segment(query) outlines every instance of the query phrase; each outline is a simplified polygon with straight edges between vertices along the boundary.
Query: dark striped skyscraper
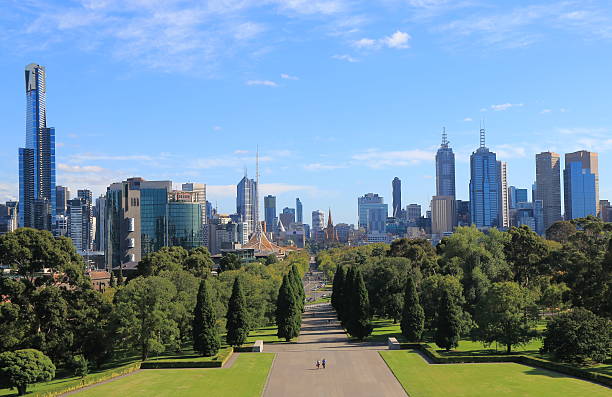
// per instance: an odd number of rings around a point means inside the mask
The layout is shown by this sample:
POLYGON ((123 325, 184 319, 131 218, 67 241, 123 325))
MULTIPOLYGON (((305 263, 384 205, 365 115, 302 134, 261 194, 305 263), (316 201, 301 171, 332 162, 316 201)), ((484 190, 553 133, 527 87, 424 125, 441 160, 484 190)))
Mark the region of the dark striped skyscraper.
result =
POLYGON ((401 199, 401 180, 397 177, 395 177, 392 182, 392 202, 393 218, 399 218, 401 213, 402 208, 401 199))
MULTIPOLYGON (((562 219, 561 212, 561 187, 560 176, 561 164, 559 154, 552 152, 543 152, 536 155, 536 185, 534 201, 541 200, 543 204, 543 214, 544 230, 547 230, 553 223, 562 219)), ((527 195, 525 191, 525 202, 527 195)))
POLYGON ((455 157, 452 148, 449 147, 449 142, 445 130, 443 130, 442 139, 442 143, 436 154, 436 196, 449 196, 455 199, 455 157))
POLYGON ((497 161, 496 154, 488 149, 485 144, 485 129, 480 129, 480 147, 470 156, 470 170, 471 176, 469 188, 471 221, 477 228, 484 228, 500 226, 499 221, 500 210, 501 186, 499 179, 500 173, 499 165, 497 161))
POLYGON ((47 230, 51 230, 52 220, 56 211, 55 134, 54 128, 48 128, 46 124, 46 80, 44 67, 36 64, 28 64, 25 69, 26 107, 26 143, 24 148, 19 148, 19 227, 30 227, 47 230))

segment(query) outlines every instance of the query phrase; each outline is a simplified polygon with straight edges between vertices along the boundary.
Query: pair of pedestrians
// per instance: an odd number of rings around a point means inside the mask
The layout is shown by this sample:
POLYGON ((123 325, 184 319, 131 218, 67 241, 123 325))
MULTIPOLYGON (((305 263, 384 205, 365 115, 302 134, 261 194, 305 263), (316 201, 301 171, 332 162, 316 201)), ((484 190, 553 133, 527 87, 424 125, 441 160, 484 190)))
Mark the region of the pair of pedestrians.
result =
POLYGON ((316 363, 316 367, 318 370, 321 366, 324 370, 326 367, 326 360, 324 357, 321 361, 317 360, 316 363))

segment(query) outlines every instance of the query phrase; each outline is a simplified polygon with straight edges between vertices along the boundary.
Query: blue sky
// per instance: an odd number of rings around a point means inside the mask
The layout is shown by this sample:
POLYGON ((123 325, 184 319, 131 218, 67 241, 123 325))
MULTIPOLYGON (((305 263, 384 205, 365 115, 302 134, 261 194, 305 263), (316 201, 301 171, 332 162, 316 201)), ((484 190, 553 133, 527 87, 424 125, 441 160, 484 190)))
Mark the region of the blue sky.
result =
POLYGON ((215 0, 195 2, 176 0, 0 0, 0 200, 15 198, 18 184, 17 148, 25 144, 24 66, 32 61, 46 66, 48 125, 56 127, 58 182, 73 189, 89 187, 98 195, 111 183, 131 176, 207 183, 209 199, 223 212, 235 211, 235 185, 247 169, 254 176, 256 145, 260 147, 261 195, 276 194, 279 208, 294 207, 297 195, 303 200, 306 220, 312 210, 331 207, 335 221, 356 223, 358 195, 377 192, 390 202, 392 178, 398 176, 402 181, 403 205, 415 202, 427 206, 434 189, 434 156, 444 125, 457 157, 457 190, 459 199, 468 199, 468 156, 478 145, 479 120, 485 119, 488 145, 508 166, 510 184, 529 188, 535 177, 534 154, 548 149, 562 153, 582 149, 599 151, 601 198, 612 198, 611 78, 612 62, 612 7, 605 1, 354 0, 215 0))

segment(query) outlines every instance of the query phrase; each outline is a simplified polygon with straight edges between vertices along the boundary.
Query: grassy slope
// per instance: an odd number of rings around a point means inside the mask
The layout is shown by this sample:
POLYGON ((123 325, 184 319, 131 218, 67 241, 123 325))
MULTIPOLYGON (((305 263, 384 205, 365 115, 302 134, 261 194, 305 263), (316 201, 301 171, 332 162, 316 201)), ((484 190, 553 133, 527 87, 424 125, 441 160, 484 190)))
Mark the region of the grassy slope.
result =
POLYGON ((412 397, 444 397, 453 396, 486 397, 490 396, 503 397, 508 396, 539 397, 559 396, 570 397, 608 397, 612 394, 609 388, 542 369, 511 363, 489 364, 454 364, 430 365, 415 351, 382 351, 381 355, 407 392, 412 397))
POLYGON ((91 397, 115 395, 137 396, 199 396, 203 395, 223 397, 260 397, 273 359, 274 354, 259 353, 241 354, 230 369, 209 369, 145 370, 131 376, 86 390, 79 394, 84 397, 91 397))

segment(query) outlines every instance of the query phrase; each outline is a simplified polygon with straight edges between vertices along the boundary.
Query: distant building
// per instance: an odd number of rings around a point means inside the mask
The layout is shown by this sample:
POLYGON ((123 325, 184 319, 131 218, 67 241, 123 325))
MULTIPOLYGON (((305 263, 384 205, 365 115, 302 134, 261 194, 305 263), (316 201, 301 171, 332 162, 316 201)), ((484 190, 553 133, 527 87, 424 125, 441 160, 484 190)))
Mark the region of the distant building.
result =
POLYGON ((96 199, 96 203, 94 209, 94 214, 96 229, 94 241, 94 250, 104 252, 106 247, 106 237, 105 233, 106 227, 106 197, 103 195, 96 199))
POLYGON ((264 214, 266 227, 266 231, 272 233, 276 232, 276 221, 275 223, 276 215, 276 196, 269 195, 264 197, 264 214))
POLYGON ((456 223, 456 218, 455 220, 456 212, 455 201, 453 197, 449 196, 433 196, 431 203, 432 214, 431 223, 431 230, 432 234, 439 235, 452 232, 456 223))
POLYGON ((589 215, 597 215, 599 200, 598 183, 599 179, 598 170, 598 157, 597 153, 584 151, 565 154, 564 184, 565 218, 568 220, 585 217, 589 215))
POLYGON ((46 124, 46 76, 44 67, 33 63, 26 66, 25 70, 26 106, 26 144, 24 148, 19 148, 19 227, 30 227, 43 230, 50 230, 56 213, 56 187, 55 150, 55 128, 48 128, 46 124))
POLYGON ((330 208, 328 215, 328 219, 327 226, 325 229, 325 240, 328 242, 338 242, 338 237, 335 230, 332 219, 331 209, 330 208))
POLYGON ((246 222, 248 226, 248 233, 249 235, 255 232, 259 219, 257 199, 257 185, 256 181, 245 176, 237 185, 237 202, 236 211, 240 216, 242 222, 246 222))
POLYGON ((400 218, 401 216, 402 205, 401 202, 401 180, 397 177, 395 177, 392 182, 392 195, 393 199, 392 206, 393 212, 392 216, 395 218, 400 218))
POLYGON ((18 203, 13 201, 9 201, 4 205, 0 204, 0 234, 12 232, 16 230, 18 226, 18 203))
POLYGON ((303 222, 303 206, 299 198, 296 198, 296 222, 300 224, 304 223, 303 222))
POLYGON ((609 200, 600 200, 599 203, 599 212, 601 219, 605 222, 612 222, 612 206, 609 200))
POLYGON ((457 226, 471 226, 470 206, 470 202, 463 200, 456 200, 457 218, 457 226))
POLYGON ((514 217, 513 225, 520 227, 521 226, 525 225, 535 232, 540 235, 544 235, 546 229, 544 228, 543 205, 542 200, 536 200, 533 202, 519 202, 513 211, 514 217))
POLYGON ((91 202, 84 196, 68 200, 67 219, 68 217, 68 234, 72 241, 77 252, 81 253, 85 251, 91 251, 93 248, 93 240, 92 207, 91 202))
POLYGON ((67 187, 63 186, 56 186, 56 215, 65 215, 67 210, 67 201, 70 200, 70 191, 67 187))
POLYGON ((470 157, 470 171, 471 175, 469 187, 471 223, 479 228, 500 227, 500 213, 501 185, 499 179, 500 172, 495 153, 491 152, 485 145, 485 129, 480 129, 480 146, 470 157))
POLYGON ((311 238, 314 238, 316 233, 322 231, 324 226, 324 214, 323 212, 319 210, 314 210, 316 211, 312 211, 312 219, 311 238))
POLYGON ((562 219, 561 204, 561 187, 560 176, 561 164, 559 154, 552 152, 543 152, 536 155, 536 194, 533 200, 541 200, 543 203, 544 229, 546 230, 554 223, 562 219))
POLYGON ((503 228, 510 228, 510 218, 509 211, 510 209, 508 193, 507 170, 507 163, 505 162, 498 161, 498 176, 500 197, 499 200, 499 218, 498 225, 503 228))
POLYGON ((406 207, 407 219, 410 222, 415 222, 421 217, 422 213, 421 206, 418 204, 411 204, 406 207))
POLYGON ((289 228, 291 224, 295 223, 295 209, 291 208, 285 207, 279 217, 285 229, 289 228))
POLYGON ((449 143, 445 129, 444 128, 442 135, 442 143, 436 154, 435 163, 436 161, 436 196, 446 196, 450 197, 454 200, 456 195, 455 188, 455 157, 452 149, 449 145, 449 143))
POLYGON ((388 208, 387 204, 384 204, 384 198, 376 194, 372 193, 368 193, 365 195, 358 198, 358 216, 359 220, 358 224, 360 228, 362 227, 367 229, 368 233, 378 232, 381 233, 385 233, 385 225, 388 214, 388 208))

